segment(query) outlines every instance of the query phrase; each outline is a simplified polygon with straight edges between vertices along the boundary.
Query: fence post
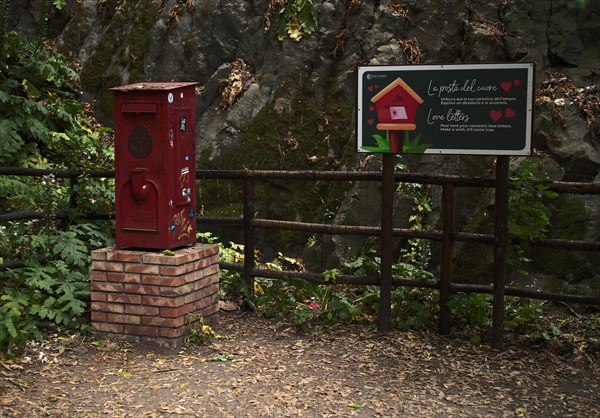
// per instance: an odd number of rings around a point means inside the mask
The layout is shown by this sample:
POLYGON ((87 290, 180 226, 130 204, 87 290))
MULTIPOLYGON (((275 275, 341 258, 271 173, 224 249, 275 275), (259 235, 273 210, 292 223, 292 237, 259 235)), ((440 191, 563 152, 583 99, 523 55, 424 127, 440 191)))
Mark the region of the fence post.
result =
POLYGON ((77 188, 79 182, 78 179, 78 175, 75 173, 69 177, 70 183, 70 188, 71 192, 70 197, 70 207, 72 208, 76 208, 77 206, 78 193, 75 189, 77 188))
POLYGON ((255 246, 254 239, 254 233, 252 223, 254 216, 254 181, 250 174, 246 171, 244 178, 244 206, 243 211, 244 233, 244 276, 249 289, 250 298, 250 302, 254 303, 254 278, 252 274, 252 271, 254 267, 254 250, 255 246))
POLYGON ((507 267, 508 229, 508 204, 509 182, 509 156, 497 156, 496 161, 495 213, 495 237, 494 260, 493 312, 492 313, 492 347, 501 350, 504 348, 503 340, 505 301, 504 298, 506 281, 507 267))
POLYGON ((391 302, 392 280, 393 244, 393 213, 394 191, 394 154, 383 154, 382 191, 381 242, 381 273, 380 288, 379 321, 379 330, 385 332, 390 330, 391 326, 391 302))
POLYGON ((443 232, 442 251, 441 274, 440 287, 439 289, 440 295, 439 305, 440 309, 439 328, 439 334, 446 335, 451 332, 451 321, 452 323, 451 313, 448 304, 450 293, 453 255, 454 212, 455 206, 454 185, 444 182, 443 187, 442 201, 443 205, 443 232))

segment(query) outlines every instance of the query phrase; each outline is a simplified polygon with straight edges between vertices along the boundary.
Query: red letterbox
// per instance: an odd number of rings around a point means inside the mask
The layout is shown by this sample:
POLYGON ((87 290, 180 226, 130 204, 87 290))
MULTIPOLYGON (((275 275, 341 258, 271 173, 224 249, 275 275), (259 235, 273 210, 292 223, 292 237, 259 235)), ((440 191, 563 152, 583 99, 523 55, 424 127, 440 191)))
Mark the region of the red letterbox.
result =
POLYGON ((195 89, 196 82, 165 83, 147 82, 111 88, 114 92, 115 175, 116 225, 116 248, 169 249, 195 243, 196 227, 195 207, 196 202, 195 89))

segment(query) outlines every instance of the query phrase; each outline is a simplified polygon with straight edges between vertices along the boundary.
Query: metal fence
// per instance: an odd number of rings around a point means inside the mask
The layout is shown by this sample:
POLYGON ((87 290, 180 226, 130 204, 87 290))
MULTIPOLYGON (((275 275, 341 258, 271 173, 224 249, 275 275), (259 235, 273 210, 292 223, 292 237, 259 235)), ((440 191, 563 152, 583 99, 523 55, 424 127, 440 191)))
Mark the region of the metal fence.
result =
MULTIPOLYGON (((380 285, 379 328, 384 331, 391 327, 391 292, 393 287, 402 286, 437 289, 440 293, 439 332, 447 335, 451 329, 451 315, 448 305, 449 294, 459 292, 493 294, 492 347, 503 348, 504 295, 535 299, 600 305, 600 297, 553 293, 521 288, 506 287, 506 279, 508 168, 508 157, 497 157, 496 177, 485 177, 400 173, 394 172, 393 155, 383 155, 383 171, 322 171, 246 170, 198 170, 196 179, 241 182, 243 191, 241 216, 204 216, 202 210, 198 210, 197 225, 230 225, 242 229, 245 258, 244 264, 220 263, 220 268, 241 272, 250 284, 257 277, 276 279, 296 278, 319 284, 328 284, 321 272, 276 271, 258 268, 255 264, 254 253, 256 248, 255 231, 259 229, 283 230, 333 235, 379 236, 381 247, 381 274, 377 276, 363 276, 341 275, 336 277, 336 283, 358 285, 380 285), (294 181, 325 181, 340 182, 356 181, 381 183, 382 209, 381 226, 342 225, 256 218, 254 209, 256 184, 265 180, 294 181), (442 230, 394 228, 392 224, 394 186, 403 182, 442 186, 442 211, 443 225, 442 230), (426 239, 441 242, 440 281, 434 282, 404 277, 392 277, 393 252, 392 241, 394 237, 426 239), (455 230, 455 190, 459 187, 474 187, 495 188, 495 225, 493 234, 460 232, 455 230), (455 244, 461 242, 482 243, 494 246, 494 282, 493 286, 458 283, 452 283, 452 264, 455 244)), ((72 187, 81 174, 94 178, 114 178, 114 171, 96 170, 84 173, 67 170, 46 170, 0 167, 0 175, 25 176, 42 176, 52 174, 58 178, 70 179, 72 187)), ((542 239, 535 246, 571 251, 585 251, 600 252, 600 242, 557 239, 542 239)), ((550 189, 563 193, 600 195, 600 183, 555 181, 550 183, 550 189)), ((0 214, 0 222, 45 218, 45 213, 32 211, 0 214)), ((0 264, 0 271, 24 266, 18 259, 0 264)), ((84 216, 89 219, 114 219, 114 214, 90 214, 84 216)), ((56 218, 67 218, 67 213, 55 213, 56 218)))

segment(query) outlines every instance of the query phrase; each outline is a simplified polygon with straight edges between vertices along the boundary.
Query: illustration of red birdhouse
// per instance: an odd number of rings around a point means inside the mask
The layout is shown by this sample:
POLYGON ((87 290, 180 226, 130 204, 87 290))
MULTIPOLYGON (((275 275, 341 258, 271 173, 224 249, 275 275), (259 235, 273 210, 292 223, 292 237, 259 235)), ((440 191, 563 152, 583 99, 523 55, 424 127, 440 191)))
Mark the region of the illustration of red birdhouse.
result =
POLYGON ((371 100, 376 106, 378 118, 377 130, 415 130, 416 126, 414 122, 416 112, 418 105, 423 103, 423 99, 409 86, 399 77, 374 96, 371 100))

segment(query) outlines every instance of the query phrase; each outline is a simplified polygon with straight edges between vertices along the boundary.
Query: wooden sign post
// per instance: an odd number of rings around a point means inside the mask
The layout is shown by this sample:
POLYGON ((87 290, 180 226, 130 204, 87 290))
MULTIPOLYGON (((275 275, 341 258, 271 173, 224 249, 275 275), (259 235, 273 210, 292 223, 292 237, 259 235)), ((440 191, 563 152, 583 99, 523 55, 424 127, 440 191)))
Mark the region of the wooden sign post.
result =
MULTIPOLYGON (((496 199, 494 263, 495 267, 492 323, 492 347, 503 349, 504 292, 507 272, 506 263, 508 240, 508 180, 509 156, 525 156, 531 154, 534 63, 506 63, 498 64, 423 65, 397 66, 367 66, 358 68, 357 121, 357 152, 383 153, 383 177, 381 253, 382 260, 379 329, 387 332, 390 327, 392 276, 394 165, 393 154, 425 154, 496 155, 496 199)), ((445 263, 441 266, 440 299, 440 333, 449 333, 451 325, 450 311, 447 305, 451 287, 454 203, 454 189, 449 185, 444 185, 443 197, 445 210, 451 211, 444 216, 444 236, 442 246, 445 263)))

